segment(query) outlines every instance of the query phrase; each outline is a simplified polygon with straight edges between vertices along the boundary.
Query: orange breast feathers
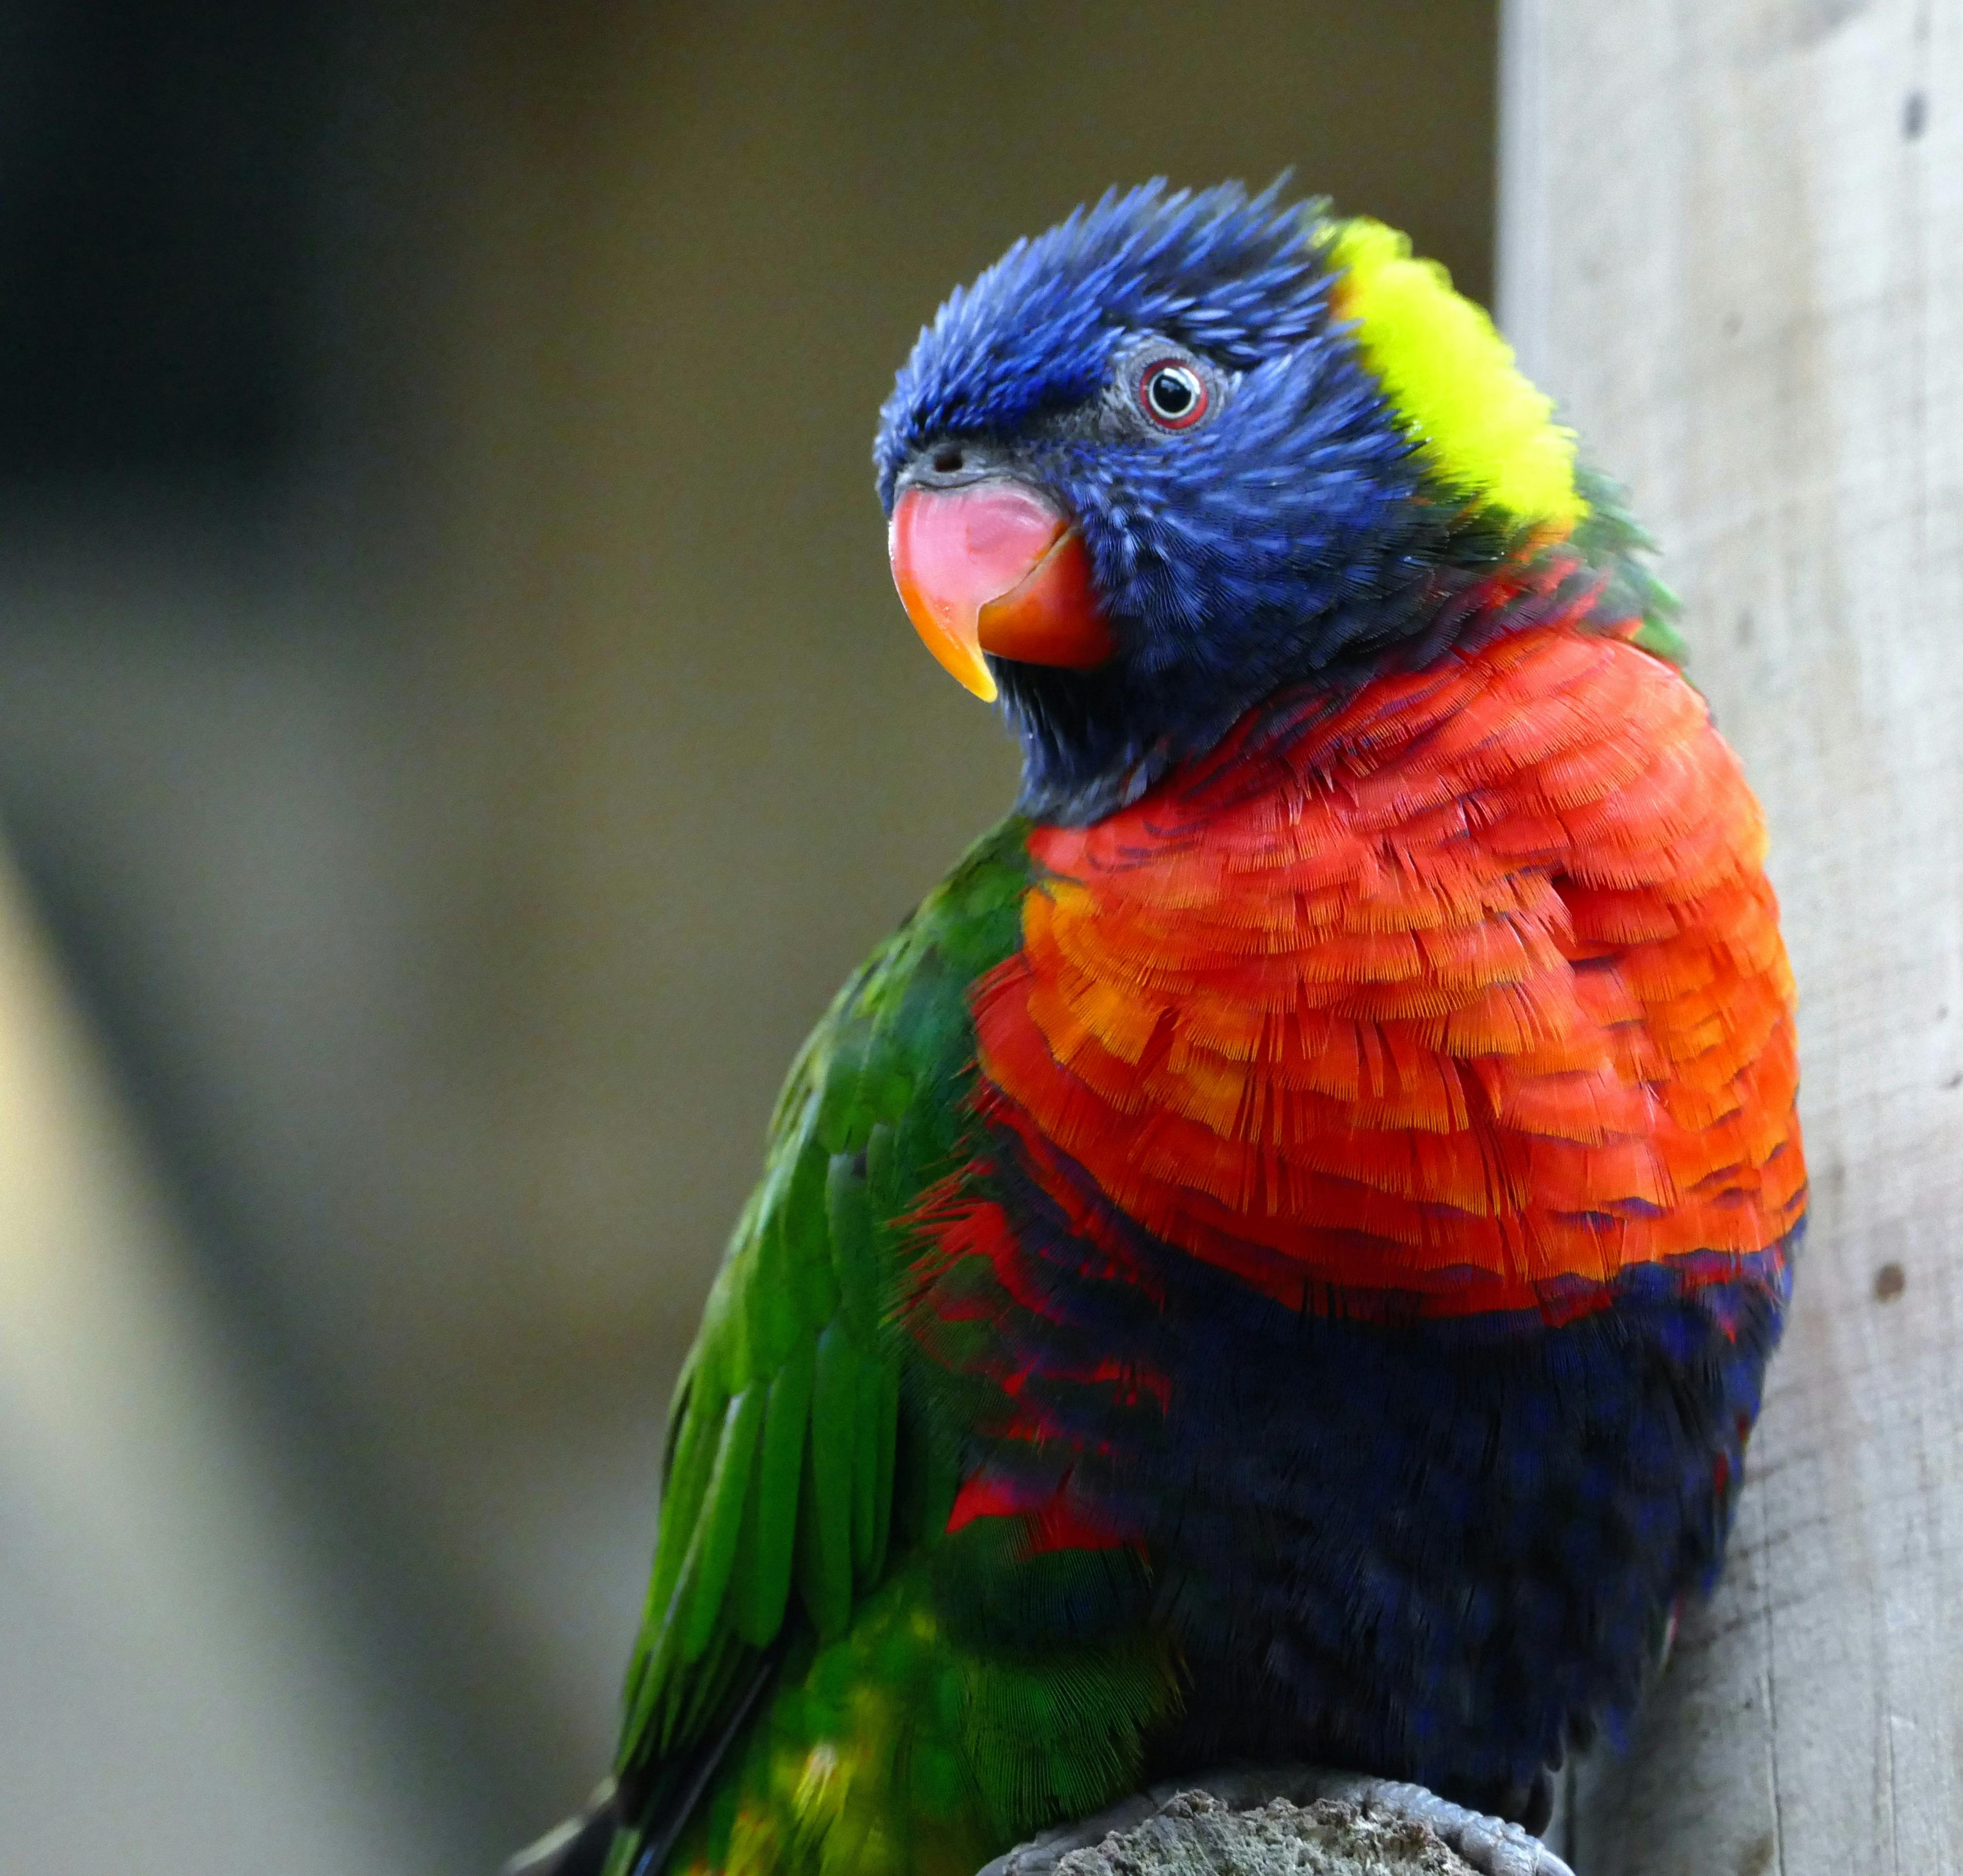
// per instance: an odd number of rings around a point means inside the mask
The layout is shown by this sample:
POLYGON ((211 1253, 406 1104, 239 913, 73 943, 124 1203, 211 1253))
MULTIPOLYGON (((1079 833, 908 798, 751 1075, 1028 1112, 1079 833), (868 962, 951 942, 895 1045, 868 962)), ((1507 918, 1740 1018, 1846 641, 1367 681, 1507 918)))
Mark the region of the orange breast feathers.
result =
POLYGON ((1556 625, 1524 630, 1419 672, 1377 679, 1333 714, 1252 730, 1091 828, 1038 828, 1029 841, 1040 882, 1025 901, 1023 948, 977 988, 982 1102, 1022 1138, 1035 1177, 1081 1206, 1084 1178, 1152 1234, 1300 1308, 1385 1307, 1439 1316, 1533 1308, 1554 1320, 1588 1309, 1632 1266, 1665 1263, 1693 1287, 1774 1260, 1804 1209, 1791 979, 1766 879, 1761 813, 1697 693, 1670 668, 1625 643, 1556 625))

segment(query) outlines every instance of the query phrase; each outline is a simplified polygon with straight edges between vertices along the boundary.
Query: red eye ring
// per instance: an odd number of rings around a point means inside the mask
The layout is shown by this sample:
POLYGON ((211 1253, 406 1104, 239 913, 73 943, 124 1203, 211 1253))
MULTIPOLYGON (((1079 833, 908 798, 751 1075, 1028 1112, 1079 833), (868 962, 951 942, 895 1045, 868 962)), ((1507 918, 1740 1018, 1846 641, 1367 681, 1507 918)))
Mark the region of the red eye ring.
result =
POLYGON ((1197 370, 1183 360, 1174 358, 1158 360, 1147 367, 1139 377, 1138 395, 1140 405, 1156 426, 1177 432, 1190 428, 1204 416, 1210 403, 1206 383, 1197 370))

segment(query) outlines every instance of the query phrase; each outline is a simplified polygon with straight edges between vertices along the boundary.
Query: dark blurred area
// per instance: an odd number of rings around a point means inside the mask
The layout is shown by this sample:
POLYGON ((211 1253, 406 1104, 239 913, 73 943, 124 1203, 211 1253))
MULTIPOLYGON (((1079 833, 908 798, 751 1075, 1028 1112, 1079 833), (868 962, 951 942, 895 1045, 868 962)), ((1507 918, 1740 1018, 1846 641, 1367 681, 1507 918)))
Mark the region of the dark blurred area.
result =
MULTIPOLYGON (((306 1746, 258 1775, 168 1717, 243 1682, 165 1623, 50 1660, 0 1746, 0 1813, 16 1846, 75 1841, 78 1790, 123 1794, 145 1871, 328 1868, 479 1871, 575 1803, 604 1767, 652 1532, 665 1394, 756 1157, 776 1081, 837 980, 1010 799, 1014 763, 997 725, 921 651, 890 591, 867 449, 891 373, 946 289, 1107 183, 1275 174, 1398 223, 1482 298, 1489 290, 1495 18, 1489 4, 1011 6, 301 4, 18 0, 0 14, 0 821, 170 1221, 146 1241, 195 1327, 161 1399, 229 1402, 210 1437, 246 1451, 223 1529, 267 1545, 277 1644, 242 1621, 235 1645, 278 1664, 248 1709, 261 1746, 288 1726, 306 1746), (159 1727, 96 1731, 147 1647, 159 1727)), ((33 1519, 0 1466, 0 1570, 33 1519)), ((32 1571, 13 1570, 0 1627, 40 1622, 32 1571)), ((56 1580, 86 1611, 88 1545, 56 1580)), ((165 1503, 169 1468, 130 1462, 165 1503)))

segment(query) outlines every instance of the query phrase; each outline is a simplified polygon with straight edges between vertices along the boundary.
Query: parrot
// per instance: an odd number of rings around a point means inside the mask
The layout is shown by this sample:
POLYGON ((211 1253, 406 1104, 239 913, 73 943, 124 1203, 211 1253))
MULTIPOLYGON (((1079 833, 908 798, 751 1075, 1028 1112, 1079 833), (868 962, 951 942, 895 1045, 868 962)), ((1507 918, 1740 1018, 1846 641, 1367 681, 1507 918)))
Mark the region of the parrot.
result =
POLYGON ((1290 194, 1273 185, 1116 189, 1007 251, 924 327, 880 413, 873 460, 901 607, 947 673, 998 710, 1020 752, 1015 803, 844 985, 793 1064, 670 1409, 658 1528, 613 1769, 589 1807, 512 1867, 559 1876, 967 1876, 1039 1832, 1094 1820, 1145 1785, 1232 1764, 1345 1768, 1537 1832, 1564 1756, 1624 1738, 1684 1607, 1716 1580, 1806 1215, 1794 1007, 1760 807, 1696 687, 1651 541, 1480 307, 1388 225, 1290 194))

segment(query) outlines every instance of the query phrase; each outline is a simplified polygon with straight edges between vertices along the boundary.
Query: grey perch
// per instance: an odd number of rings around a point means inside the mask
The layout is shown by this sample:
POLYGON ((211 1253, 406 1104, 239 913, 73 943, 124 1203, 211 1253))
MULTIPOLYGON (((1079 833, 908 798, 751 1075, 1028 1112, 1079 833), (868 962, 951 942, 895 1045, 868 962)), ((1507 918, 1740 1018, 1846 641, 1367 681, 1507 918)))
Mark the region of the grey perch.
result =
MULTIPOLYGON (((1419 1785, 1316 1768, 1230 1768, 1202 1779, 1167 1781, 1079 1823, 1060 1826, 988 1863, 978 1876, 1574 1876, 1568 1865, 1522 1827, 1455 1805, 1419 1785)), ((506 1865, 503 1876, 597 1876, 614 1827, 609 1781, 583 1815, 549 1834, 506 1865)))
POLYGON ((1201 1782, 1178 1781, 1155 1787, 1082 1823, 1056 1830, 988 1863, 978 1876, 1574 1876, 1568 1865, 1522 1828, 1456 1806, 1414 1785, 1309 1768, 1229 1771, 1201 1782))

